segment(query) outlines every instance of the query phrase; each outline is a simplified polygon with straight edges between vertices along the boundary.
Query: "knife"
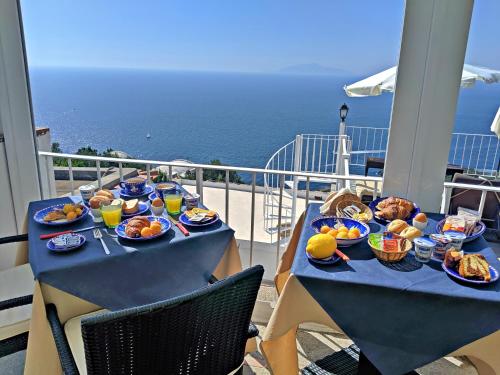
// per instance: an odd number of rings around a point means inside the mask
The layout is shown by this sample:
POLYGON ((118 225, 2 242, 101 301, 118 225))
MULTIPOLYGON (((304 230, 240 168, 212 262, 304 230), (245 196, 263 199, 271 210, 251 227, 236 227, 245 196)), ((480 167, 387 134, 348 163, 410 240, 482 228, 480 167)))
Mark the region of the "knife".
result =
POLYGON ((347 262, 351 259, 350 258, 338 249, 336 249, 336 253, 340 258, 346 262, 347 262))
POLYGON ((190 234, 188 230, 179 222, 172 217, 173 216, 168 215, 169 220, 175 225, 179 228, 179 229, 185 236, 189 236, 190 234))
POLYGON ((94 229, 98 226, 90 226, 92 227, 88 227, 74 230, 69 230, 58 232, 53 233, 45 234, 40 235, 40 239, 44 240, 45 239, 49 239, 63 234, 74 233, 90 230, 94 229))

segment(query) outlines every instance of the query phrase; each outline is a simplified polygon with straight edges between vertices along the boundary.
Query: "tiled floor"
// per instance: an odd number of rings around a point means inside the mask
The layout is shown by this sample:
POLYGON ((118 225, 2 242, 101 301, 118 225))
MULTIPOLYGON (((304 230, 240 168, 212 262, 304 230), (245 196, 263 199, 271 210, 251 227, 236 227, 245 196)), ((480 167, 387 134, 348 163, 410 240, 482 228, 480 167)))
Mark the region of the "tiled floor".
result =
MULTIPOLYGON (((340 334, 311 331, 299 330, 297 342, 298 342, 299 364, 300 368, 304 368, 311 363, 328 355, 351 345, 352 341, 340 334)), ((424 375, 475 375, 478 373, 471 364, 464 358, 443 358, 417 370, 418 373, 424 375)), ((265 358, 259 353, 253 353, 247 355, 243 373, 246 375, 255 374, 259 375, 270 374, 266 367, 265 358)), ((265 331, 265 326, 258 325, 261 334, 265 331)))

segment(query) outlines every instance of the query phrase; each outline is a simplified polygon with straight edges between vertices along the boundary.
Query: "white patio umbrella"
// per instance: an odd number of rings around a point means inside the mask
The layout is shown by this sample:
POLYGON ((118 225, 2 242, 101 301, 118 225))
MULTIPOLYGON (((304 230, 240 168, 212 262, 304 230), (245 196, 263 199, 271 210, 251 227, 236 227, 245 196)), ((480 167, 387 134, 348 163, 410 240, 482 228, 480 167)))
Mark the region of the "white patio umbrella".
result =
MULTIPOLYGON (((395 66, 365 79, 347 86, 344 86, 344 90, 348 96, 353 97, 375 96, 380 95, 384 92, 394 92, 396 80, 397 66, 395 66)), ((474 65, 464 64, 461 82, 461 87, 470 87, 474 85, 476 81, 482 81, 488 84, 500 82, 500 71, 490 69, 482 67, 472 66, 474 65)))

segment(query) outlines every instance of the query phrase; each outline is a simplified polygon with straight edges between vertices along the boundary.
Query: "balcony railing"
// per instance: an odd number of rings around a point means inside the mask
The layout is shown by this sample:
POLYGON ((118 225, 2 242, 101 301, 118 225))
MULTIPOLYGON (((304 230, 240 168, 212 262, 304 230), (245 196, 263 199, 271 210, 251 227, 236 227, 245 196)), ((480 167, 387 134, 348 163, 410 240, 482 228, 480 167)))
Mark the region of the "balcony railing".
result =
MULTIPOLYGON (((251 207, 248 223, 250 229, 249 240, 249 258, 247 264, 262 263, 261 259, 256 259, 254 255, 256 223, 256 201, 257 187, 261 192, 263 189, 256 184, 258 174, 264 175, 264 181, 270 181, 271 177, 277 181, 276 210, 276 234, 267 244, 267 251, 275 251, 275 261, 277 265, 282 251, 287 242, 295 221, 292 219, 298 212, 296 203, 299 198, 303 200, 305 205, 312 201, 310 194, 314 189, 312 185, 312 181, 325 181, 330 184, 334 181, 346 185, 358 182, 371 183, 374 187, 372 194, 374 198, 379 194, 379 189, 382 185, 382 178, 377 176, 350 175, 348 171, 347 157, 341 161, 341 174, 294 171, 271 168, 265 169, 187 163, 189 162, 172 162, 156 160, 127 159, 46 152, 39 151, 41 170, 47 172, 47 178, 53 179, 54 177, 51 167, 53 163, 53 158, 62 158, 68 161, 68 172, 70 186, 74 187, 74 179, 72 161, 77 160, 95 162, 97 175, 97 185, 102 188, 101 163, 111 163, 117 166, 119 172, 120 180, 123 180, 123 164, 132 163, 145 166, 147 180, 151 181, 151 172, 153 167, 166 166, 169 171, 169 177, 172 178, 172 171, 174 167, 182 167, 196 170, 196 191, 203 203, 204 184, 203 175, 203 170, 220 170, 225 171, 225 181, 223 185, 225 191, 224 200, 225 222, 230 225, 230 198, 231 190, 229 176, 230 171, 250 174, 252 178, 250 187, 246 186, 251 195, 249 203, 251 207), (293 185, 296 191, 286 195, 288 188, 285 183, 296 180, 305 182, 302 196, 298 197, 298 184, 293 185), (291 217, 284 217, 284 211, 285 199, 291 204, 288 208, 291 217), (292 205, 296 214, 291 215, 292 205)), ((444 182, 443 199, 441 206, 441 213, 447 212, 450 203, 451 189, 456 188, 474 190, 482 192, 478 210, 482 214, 486 199, 487 192, 500 193, 500 188, 487 185, 473 185, 444 182)), ((340 139, 339 146, 344 156, 347 148, 347 139, 340 139)), ((54 197, 54 192, 44 191, 44 198, 54 197)))

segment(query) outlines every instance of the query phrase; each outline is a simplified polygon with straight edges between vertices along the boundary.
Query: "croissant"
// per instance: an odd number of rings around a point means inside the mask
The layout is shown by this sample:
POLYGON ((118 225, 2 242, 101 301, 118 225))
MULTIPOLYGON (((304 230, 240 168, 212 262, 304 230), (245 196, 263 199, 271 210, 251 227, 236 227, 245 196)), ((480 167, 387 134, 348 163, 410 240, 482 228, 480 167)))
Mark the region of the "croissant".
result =
POLYGON ((141 230, 145 227, 149 227, 150 223, 147 217, 141 216, 136 216, 127 223, 125 230, 126 235, 133 238, 140 237, 141 235, 141 230))
POLYGON ((380 211, 387 207, 394 205, 401 206, 403 207, 410 212, 413 210, 413 203, 405 199, 394 197, 390 197, 378 203, 377 207, 380 211))
POLYGON ((397 205, 390 205, 376 212, 377 217, 387 220, 391 220, 400 219, 404 220, 408 217, 411 211, 412 210, 407 210, 405 207, 397 205))

